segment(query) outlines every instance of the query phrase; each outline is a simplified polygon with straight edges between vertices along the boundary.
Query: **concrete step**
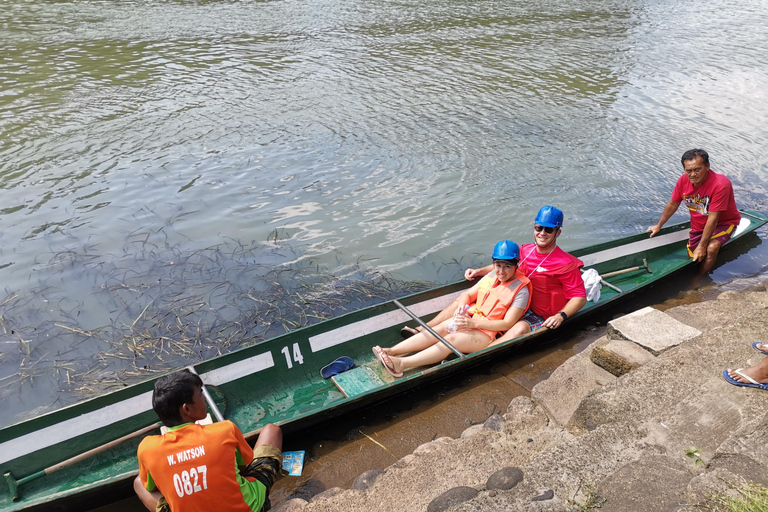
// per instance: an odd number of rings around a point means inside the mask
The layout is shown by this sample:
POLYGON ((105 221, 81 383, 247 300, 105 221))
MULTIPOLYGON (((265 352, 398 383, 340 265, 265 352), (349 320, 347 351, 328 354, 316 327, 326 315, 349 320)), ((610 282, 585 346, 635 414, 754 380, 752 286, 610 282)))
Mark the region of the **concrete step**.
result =
POLYGON ((700 335, 701 331, 689 326, 658 310, 651 307, 647 307, 608 322, 608 335, 609 339, 628 340, 637 344, 656 355, 683 342, 700 335))

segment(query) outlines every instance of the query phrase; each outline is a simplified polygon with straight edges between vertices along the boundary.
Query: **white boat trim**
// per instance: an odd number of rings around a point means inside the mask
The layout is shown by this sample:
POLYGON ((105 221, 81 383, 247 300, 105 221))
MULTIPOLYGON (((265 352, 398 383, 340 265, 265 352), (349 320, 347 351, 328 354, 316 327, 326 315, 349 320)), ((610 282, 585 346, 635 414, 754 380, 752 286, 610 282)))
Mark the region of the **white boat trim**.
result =
MULTIPOLYGON (((309 342, 313 353, 333 347, 371 333, 390 327, 408 322, 412 319, 405 312, 398 309, 340 327, 309 338, 309 342)), ((419 317, 440 311, 452 303, 463 291, 457 291, 409 306, 408 309, 419 317)))

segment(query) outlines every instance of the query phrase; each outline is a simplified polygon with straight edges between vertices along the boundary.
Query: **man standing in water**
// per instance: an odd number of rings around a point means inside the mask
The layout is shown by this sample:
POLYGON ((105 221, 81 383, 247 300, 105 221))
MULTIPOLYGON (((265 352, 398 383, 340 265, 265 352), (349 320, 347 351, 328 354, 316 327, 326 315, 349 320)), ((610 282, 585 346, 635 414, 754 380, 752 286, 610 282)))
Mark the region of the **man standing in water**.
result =
POLYGON ((691 226, 689 234, 688 251, 694 262, 700 262, 699 275, 707 274, 714 266, 721 246, 730 239, 741 218, 735 203, 732 185, 728 178, 711 170, 707 152, 702 149, 693 149, 685 152, 681 159, 685 173, 678 179, 670 200, 667 204, 657 224, 648 228, 651 237, 658 233, 664 224, 677 210, 683 200, 690 212, 691 226))
MULTIPOLYGON (((554 206, 546 206, 540 209, 534 221, 534 235, 535 243, 521 246, 519 269, 531 282, 532 292, 530 307, 519 321, 500 338, 490 344, 505 341, 543 327, 556 329, 566 320, 577 313, 587 303, 585 287, 580 272, 583 263, 557 246, 557 238, 560 234, 564 218, 563 212, 554 206)), ((451 318, 459 303, 455 301, 428 323, 431 327, 451 318)), ((465 278, 469 280, 484 276, 494 270, 492 265, 479 269, 466 269, 465 278)), ((400 332, 405 338, 419 331, 405 326, 400 332)))

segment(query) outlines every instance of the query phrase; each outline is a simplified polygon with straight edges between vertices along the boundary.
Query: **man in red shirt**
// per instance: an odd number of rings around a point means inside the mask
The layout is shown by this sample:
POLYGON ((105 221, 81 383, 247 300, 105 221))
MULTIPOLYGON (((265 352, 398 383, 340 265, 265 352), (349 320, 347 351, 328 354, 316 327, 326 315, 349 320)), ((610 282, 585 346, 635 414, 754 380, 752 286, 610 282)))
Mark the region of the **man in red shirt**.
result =
POLYGON ((658 233, 664 224, 677 210, 681 202, 685 202, 691 216, 691 226, 689 234, 688 252, 695 262, 700 262, 699 275, 707 274, 714 266, 720 247, 729 240, 741 218, 735 203, 732 185, 728 178, 711 170, 707 152, 702 149, 692 149, 684 153, 681 160, 685 173, 678 180, 670 200, 667 204, 657 224, 648 228, 651 237, 658 233))
POLYGON ((180 371, 161 377, 156 381, 153 396, 153 408, 169 431, 159 436, 147 436, 138 446, 139 475, 134 482, 134 489, 145 506, 151 511, 170 510, 174 512, 217 511, 263 512, 270 509, 268 495, 282 464, 282 430, 274 424, 264 426, 253 451, 239 430, 231 421, 223 421, 208 425, 201 425, 194 423, 207 417, 200 376, 187 371, 180 371))

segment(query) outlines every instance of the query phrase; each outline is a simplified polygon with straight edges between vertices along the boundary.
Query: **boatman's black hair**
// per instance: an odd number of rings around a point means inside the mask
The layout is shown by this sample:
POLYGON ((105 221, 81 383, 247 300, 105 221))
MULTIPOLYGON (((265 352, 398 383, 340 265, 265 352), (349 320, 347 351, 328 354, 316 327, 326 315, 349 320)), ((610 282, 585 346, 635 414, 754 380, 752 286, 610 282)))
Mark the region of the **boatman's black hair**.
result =
POLYGON ((701 149, 692 149, 685 152, 680 160, 684 168, 686 161, 694 160, 698 157, 701 157, 704 164, 708 166, 709 164, 709 158, 708 154, 705 150, 701 149))
POLYGON ((162 377, 156 380, 152 398, 152 407, 164 425, 171 427, 183 423, 179 410, 184 404, 193 403, 193 396, 196 388, 202 387, 203 383, 199 376, 186 370, 182 370, 162 377))

